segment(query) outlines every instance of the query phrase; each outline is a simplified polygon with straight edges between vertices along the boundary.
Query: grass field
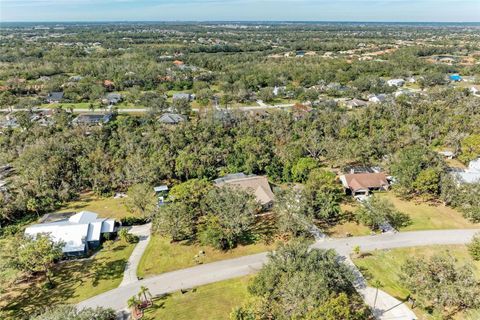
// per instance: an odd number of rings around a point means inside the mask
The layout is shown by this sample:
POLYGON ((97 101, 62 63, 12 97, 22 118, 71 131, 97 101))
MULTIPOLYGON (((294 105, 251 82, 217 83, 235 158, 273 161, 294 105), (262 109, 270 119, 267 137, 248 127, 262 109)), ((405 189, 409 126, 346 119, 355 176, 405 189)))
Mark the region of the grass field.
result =
POLYGON ((211 284, 196 288, 195 292, 191 291, 184 294, 179 292, 168 295, 155 301, 153 308, 146 312, 144 319, 149 320, 159 319, 166 320, 224 320, 229 318, 229 315, 234 307, 240 306, 247 300, 248 296, 247 286, 250 278, 246 277, 211 284))
POLYGON ((261 243, 257 243, 244 246, 240 246, 226 252, 214 249, 208 246, 203 246, 196 244, 188 244, 170 243, 169 239, 155 235, 153 235, 141 260, 137 272, 140 277, 144 277, 159 274, 166 272, 194 266, 197 265, 194 258, 200 251, 204 251, 205 255, 201 260, 202 263, 206 263, 259 253, 271 250, 276 247, 274 244, 268 245, 261 243))
POLYGON ((391 191, 387 193, 379 193, 376 195, 385 198, 386 198, 392 202, 398 210, 409 215, 413 224, 401 229, 401 231, 427 230, 444 229, 472 228, 476 228, 480 227, 480 224, 474 224, 465 219, 460 212, 447 206, 439 205, 433 205, 422 202, 415 202, 415 200, 408 201, 402 200, 395 196, 391 191))
POLYGON ((52 279, 56 286, 49 290, 44 287, 45 279, 42 277, 33 281, 32 280, 22 283, 11 289, 4 295, 0 297, 0 309, 4 312, 7 319, 21 319, 33 313, 38 312, 49 306, 60 304, 73 304, 117 287, 121 282, 125 265, 134 247, 134 244, 127 244, 121 241, 106 242, 103 248, 92 259, 87 259, 67 261, 60 263, 56 268, 52 279))
POLYGON ((57 212, 77 212, 85 210, 86 211, 91 211, 99 214, 100 217, 111 218, 118 220, 128 216, 133 216, 128 211, 124 203, 124 199, 115 199, 112 197, 105 198, 97 196, 92 193, 83 193, 78 200, 70 202, 57 212))
MULTIPOLYGON (((405 299, 409 292, 400 282, 400 273, 401 267, 409 257, 411 258, 423 256, 430 256, 436 253, 448 252, 458 259, 459 264, 470 263, 476 267, 476 275, 480 280, 480 262, 474 262, 467 250, 466 246, 435 246, 395 249, 387 251, 381 250, 372 252, 365 255, 365 257, 354 259, 355 264, 362 270, 362 272, 370 282, 376 281, 380 281, 382 290, 401 300, 405 299)), ((470 320, 479 319, 480 311, 473 311, 468 314, 458 315, 461 317, 455 319, 466 319, 470 320)), ((414 310, 421 319, 433 319, 418 309, 414 310)))
MULTIPOLYGON (((434 230, 443 229, 455 229, 480 228, 480 224, 474 224, 465 219, 459 211, 449 207, 441 205, 434 205, 429 203, 412 200, 403 200, 395 196, 393 192, 384 192, 380 193, 376 193, 375 196, 385 198, 392 202, 397 209, 402 212, 409 215, 412 223, 406 227, 400 229, 400 231, 434 230)), ((369 235, 371 230, 365 226, 354 221, 353 216, 345 221, 327 230, 330 237, 345 237, 347 233, 356 236, 369 235)), ((341 204, 342 212, 351 214, 355 212, 359 204, 355 201, 347 204, 341 204)))

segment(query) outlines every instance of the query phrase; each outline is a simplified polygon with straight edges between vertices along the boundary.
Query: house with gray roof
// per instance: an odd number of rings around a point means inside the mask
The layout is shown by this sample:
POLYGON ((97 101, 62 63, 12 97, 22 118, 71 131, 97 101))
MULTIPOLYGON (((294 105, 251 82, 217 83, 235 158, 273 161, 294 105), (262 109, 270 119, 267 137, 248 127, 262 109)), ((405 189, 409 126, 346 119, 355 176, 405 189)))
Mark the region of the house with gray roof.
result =
POLYGON ((77 125, 91 126, 95 125, 99 125, 107 123, 112 119, 112 114, 80 114, 78 117, 73 120, 72 119, 72 124, 77 125))
POLYGON ((36 224, 30 226, 25 229, 25 235, 35 237, 39 234, 48 234, 55 242, 64 242, 63 253, 67 256, 85 256, 89 251, 94 250, 99 247, 103 239, 106 235, 116 232, 115 219, 99 218, 95 212, 83 211, 73 215, 69 218, 53 222, 36 224))
POLYGON ((180 114, 174 113, 165 113, 159 118, 159 122, 166 124, 178 124, 187 120, 188 119, 184 116, 180 114))
POLYGON ((49 103, 58 103, 62 101, 64 94, 63 92, 50 92, 47 96, 46 101, 49 103))
POLYGON ((173 94, 173 100, 186 100, 191 101, 195 99, 195 95, 187 93, 177 93, 173 94))

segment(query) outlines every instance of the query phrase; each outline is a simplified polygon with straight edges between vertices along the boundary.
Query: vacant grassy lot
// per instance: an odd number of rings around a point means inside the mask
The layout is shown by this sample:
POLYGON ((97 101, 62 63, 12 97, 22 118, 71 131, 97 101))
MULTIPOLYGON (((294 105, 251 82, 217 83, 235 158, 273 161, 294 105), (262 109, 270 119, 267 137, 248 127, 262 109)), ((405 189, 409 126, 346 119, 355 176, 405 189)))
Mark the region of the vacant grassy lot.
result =
POLYGON ((128 212, 126 207, 124 203, 124 199, 115 199, 112 197, 105 198, 99 197, 91 193, 86 193, 81 195, 77 201, 73 201, 69 203, 57 212, 77 212, 85 210, 94 212, 99 214, 100 217, 113 218, 117 220, 128 216, 132 216, 132 214, 128 212))
MULTIPOLYGON (((434 230, 440 229, 456 229, 479 228, 480 224, 474 224, 465 219, 459 211, 449 207, 441 205, 435 205, 428 203, 415 200, 403 200, 394 195, 393 192, 383 192, 381 193, 376 193, 375 196, 385 198, 392 202, 397 209, 402 212, 409 215, 411 219, 411 224, 405 228, 401 228, 400 231, 434 230)), ((348 234, 355 236, 368 235, 372 230, 359 223, 355 223, 354 214, 341 223, 329 229, 328 234, 332 237, 344 237, 348 234)), ((358 202, 352 202, 341 205, 342 212, 351 214, 355 212, 359 204, 358 202)))
POLYGON ((154 307, 146 312, 144 319, 151 320, 157 319, 168 320, 224 320, 229 318, 229 315, 234 307, 242 305, 248 297, 247 287, 250 277, 245 277, 216 283, 199 287, 195 291, 191 291, 184 294, 178 292, 159 299, 154 302, 154 307))
POLYGON ((42 277, 24 282, 13 288, 7 291, 7 293, 0 297, 0 310, 4 311, 7 319, 21 319, 41 310, 46 307, 59 304, 73 304, 117 287, 120 283, 123 277, 123 272, 127 261, 135 245, 125 243, 121 241, 114 242, 106 242, 103 248, 93 257, 89 259, 66 261, 59 264, 54 272, 54 276, 52 279, 56 286, 50 290, 45 288, 45 279, 42 277))
POLYGON ((413 223, 400 231, 428 230, 441 229, 479 228, 480 224, 473 224, 463 217, 461 213, 456 210, 446 206, 440 205, 433 205, 422 202, 417 202, 414 200, 408 201, 402 200, 395 196, 392 192, 386 193, 379 193, 375 195, 386 198, 392 202, 398 210, 409 215, 413 223))
POLYGON ((200 251, 204 251, 205 255, 199 260, 203 263, 208 263, 216 261, 234 258, 267 251, 271 250, 275 248, 275 244, 267 245, 261 242, 244 246, 239 246, 234 249, 225 252, 208 246, 202 246, 198 244, 170 243, 170 239, 164 237, 153 235, 144 254, 141 259, 137 273, 141 277, 143 277, 160 274, 166 272, 194 266, 197 264, 194 258, 200 251))
MULTIPOLYGON (((480 279, 480 262, 474 262, 467 250, 466 246, 435 246, 395 249, 386 251, 382 250, 367 253, 363 258, 354 259, 355 264, 362 270, 362 272, 370 282, 377 280, 381 282, 381 289, 401 300, 406 298, 409 292, 401 283, 400 278, 401 267, 408 258, 412 258, 424 256, 430 256, 437 253, 448 252, 458 259, 459 264, 470 263, 476 267, 476 274, 480 279)), ((478 318, 480 311, 473 311, 467 315, 463 314, 457 319, 468 319, 473 320, 478 318)), ((421 319, 431 319, 422 310, 416 309, 414 310, 421 319)))

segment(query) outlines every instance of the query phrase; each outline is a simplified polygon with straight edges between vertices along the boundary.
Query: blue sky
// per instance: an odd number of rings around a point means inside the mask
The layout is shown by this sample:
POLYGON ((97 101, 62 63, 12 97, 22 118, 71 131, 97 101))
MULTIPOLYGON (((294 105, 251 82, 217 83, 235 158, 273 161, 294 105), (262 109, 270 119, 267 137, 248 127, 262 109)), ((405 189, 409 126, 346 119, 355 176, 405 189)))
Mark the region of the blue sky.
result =
POLYGON ((341 21, 419 21, 480 22, 480 0, 0 0, 0 20, 5 21, 100 21, 137 20, 164 21, 187 20, 203 21, 222 20, 264 20, 341 21))

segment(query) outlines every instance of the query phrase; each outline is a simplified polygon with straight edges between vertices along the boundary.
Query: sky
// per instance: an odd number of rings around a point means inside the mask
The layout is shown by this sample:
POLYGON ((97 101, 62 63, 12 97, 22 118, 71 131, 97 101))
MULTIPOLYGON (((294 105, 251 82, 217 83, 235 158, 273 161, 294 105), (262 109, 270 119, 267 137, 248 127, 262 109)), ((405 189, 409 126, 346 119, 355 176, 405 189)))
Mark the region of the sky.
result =
POLYGON ((368 21, 429 22, 480 22, 480 0, 0 0, 0 21, 157 21, 300 21, 368 21))

